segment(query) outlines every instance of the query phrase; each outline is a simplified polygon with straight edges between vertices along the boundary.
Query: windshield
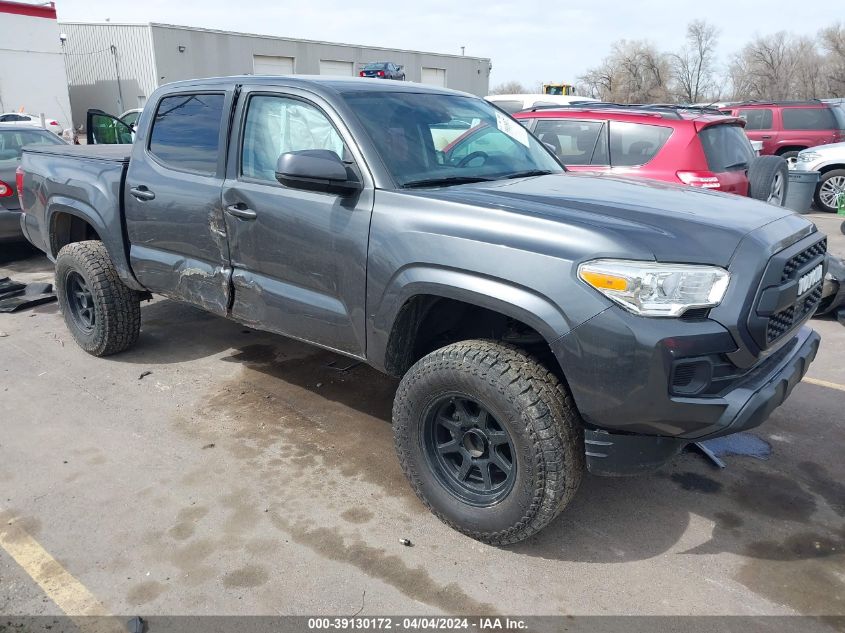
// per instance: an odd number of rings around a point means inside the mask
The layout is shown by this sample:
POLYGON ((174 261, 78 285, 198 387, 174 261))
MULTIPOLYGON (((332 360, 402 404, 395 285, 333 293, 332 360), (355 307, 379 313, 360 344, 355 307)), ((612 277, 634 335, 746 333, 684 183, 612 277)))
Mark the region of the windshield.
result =
POLYGON ((548 150, 520 124, 481 99, 456 95, 366 91, 346 94, 345 99, 363 123, 384 163, 400 187, 451 184, 566 171, 548 150))
POLYGON ((386 68, 386 63, 380 62, 376 62, 367 64, 362 68, 365 70, 382 70, 386 68))

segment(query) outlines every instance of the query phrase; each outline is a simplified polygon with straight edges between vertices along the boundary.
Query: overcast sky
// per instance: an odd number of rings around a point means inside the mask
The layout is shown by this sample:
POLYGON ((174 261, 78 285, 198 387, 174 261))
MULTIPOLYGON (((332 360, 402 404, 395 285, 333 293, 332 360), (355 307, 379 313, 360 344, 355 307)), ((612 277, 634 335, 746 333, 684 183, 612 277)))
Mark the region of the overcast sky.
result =
POLYGON ((606 55, 612 42, 620 38, 650 40, 666 51, 681 47, 687 22, 699 18, 712 22, 721 30, 719 53, 724 59, 756 34, 767 34, 782 30, 811 35, 834 21, 831 11, 813 10, 792 0, 738 0, 720 3, 686 0, 638 0, 630 2, 562 1, 435 0, 382 2, 371 0, 310 0, 297 2, 274 0, 205 0, 201 2, 170 0, 56 0, 59 19, 69 21, 158 22, 291 37, 458 54, 463 45, 468 55, 492 58, 491 86, 514 78, 528 85, 551 80, 571 82, 606 55))

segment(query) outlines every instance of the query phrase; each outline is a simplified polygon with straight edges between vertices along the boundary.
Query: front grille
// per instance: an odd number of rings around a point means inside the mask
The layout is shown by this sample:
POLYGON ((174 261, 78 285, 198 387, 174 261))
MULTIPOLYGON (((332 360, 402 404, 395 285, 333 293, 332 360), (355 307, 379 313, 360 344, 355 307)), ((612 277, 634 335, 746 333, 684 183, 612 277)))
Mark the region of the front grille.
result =
POLYGON ((767 344, 775 341, 792 328, 794 321, 795 309, 793 305, 786 309, 770 317, 767 327, 767 344))
POLYGON ((764 350, 776 345, 793 332, 811 316, 821 300, 822 282, 808 288, 799 296, 798 292, 801 278, 824 264, 827 245, 826 238, 817 233, 812 233, 784 249, 771 255, 762 273, 753 304, 746 317, 748 332, 759 349, 764 350))
POLYGON ((824 238, 800 253, 790 258, 785 264, 781 278, 781 282, 785 282, 792 278, 795 272, 811 261, 815 258, 824 254, 827 249, 827 240, 824 238))
MULTIPOLYGON (((822 296, 822 284, 818 283, 813 289, 801 296, 796 298, 793 304, 782 308, 768 317, 765 328, 765 342, 767 347, 788 333, 817 308, 822 296)), ((786 293, 786 284, 795 283, 801 275, 806 274, 811 267, 817 266, 826 252, 827 240, 823 238, 787 259, 780 275, 780 286, 786 293)))

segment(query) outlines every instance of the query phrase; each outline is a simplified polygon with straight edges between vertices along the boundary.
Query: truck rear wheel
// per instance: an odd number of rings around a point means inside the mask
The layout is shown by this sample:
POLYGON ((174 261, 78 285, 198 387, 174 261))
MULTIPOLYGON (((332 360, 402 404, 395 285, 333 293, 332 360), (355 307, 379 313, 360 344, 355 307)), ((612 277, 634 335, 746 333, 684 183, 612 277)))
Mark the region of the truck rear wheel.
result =
POLYGON ((407 373, 399 385, 393 408, 394 438, 400 463, 416 495, 445 523, 475 539, 495 545, 513 544, 534 534, 554 519, 573 498, 584 473, 583 433, 579 417, 567 388, 535 359, 515 347, 487 340, 469 340, 446 346, 422 358, 407 373))
POLYGON ((68 329, 78 344, 87 352, 96 356, 105 356, 125 350, 136 342, 140 331, 140 295, 122 283, 104 245, 99 241, 83 241, 66 245, 59 251, 56 261, 56 288, 59 305, 68 329))

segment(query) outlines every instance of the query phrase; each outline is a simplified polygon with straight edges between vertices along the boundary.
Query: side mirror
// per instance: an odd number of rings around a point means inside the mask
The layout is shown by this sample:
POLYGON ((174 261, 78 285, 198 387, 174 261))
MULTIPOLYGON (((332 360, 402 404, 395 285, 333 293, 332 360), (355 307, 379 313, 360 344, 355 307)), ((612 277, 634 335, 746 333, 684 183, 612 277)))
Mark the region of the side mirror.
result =
POLYGON ((318 150, 303 150, 284 153, 278 159, 276 169, 276 178, 281 184, 293 188, 339 193, 356 191, 361 189, 362 185, 359 181, 349 179, 346 166, 336 153, 330 150, 316 149, 318 150))

